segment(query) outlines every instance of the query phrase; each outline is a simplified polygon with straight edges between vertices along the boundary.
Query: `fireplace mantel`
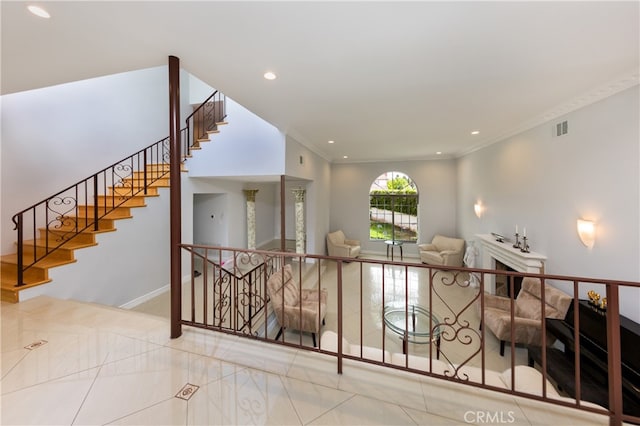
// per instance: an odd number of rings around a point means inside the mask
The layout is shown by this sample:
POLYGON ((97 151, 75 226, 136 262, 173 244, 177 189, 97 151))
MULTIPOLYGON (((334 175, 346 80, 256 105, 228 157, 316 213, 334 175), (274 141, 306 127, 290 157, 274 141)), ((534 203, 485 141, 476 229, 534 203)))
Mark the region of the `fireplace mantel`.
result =
MULTIPOLYGON (((511 247, 513 243, 508 241, 502 242, 498 242, 495 237, 489 234, 478 234, 476 236, 481 246, 482 268, 487 269, 496 269, 496 260, 506 265, 519 272, 543 273, 546 256, 539 253, 532 252, 524 253, 519 249, 511 247)), ((495 275, 485 275, 485 289, 490 293, 495 294, 495 275)))

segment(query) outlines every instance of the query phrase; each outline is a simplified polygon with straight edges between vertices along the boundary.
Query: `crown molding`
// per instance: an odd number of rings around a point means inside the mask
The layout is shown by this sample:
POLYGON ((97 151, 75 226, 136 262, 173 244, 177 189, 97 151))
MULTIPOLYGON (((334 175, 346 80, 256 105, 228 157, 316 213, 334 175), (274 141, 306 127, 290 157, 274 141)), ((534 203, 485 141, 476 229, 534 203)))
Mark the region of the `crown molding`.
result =
POLYGON ((497 137, 486 140, 475 146, 467 150, 461 152, 456 158, 460 158, 538 126, 556 119, 569 113, 580 109, 640 84, 640 68, 636 68, 635 70, 627 72, 617 78, 586 92, 585 93, 559 105, 503 134, 497 137))

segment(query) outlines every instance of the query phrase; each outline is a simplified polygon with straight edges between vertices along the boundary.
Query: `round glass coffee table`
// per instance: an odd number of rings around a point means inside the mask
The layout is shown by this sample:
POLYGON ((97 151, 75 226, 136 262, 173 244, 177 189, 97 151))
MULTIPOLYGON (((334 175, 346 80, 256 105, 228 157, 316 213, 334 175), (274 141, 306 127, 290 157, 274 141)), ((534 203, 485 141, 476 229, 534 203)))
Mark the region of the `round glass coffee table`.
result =
POLYGON ((391 259, 393 262, 394 254, 394 248, 398 246, 400 250, 401 260, 403 260, 403 241, 395 240, 385 240, 386 248, 386 256, 389 257, 389 249, 391 249, 391 259))
POLYGON ((441 338, 440 321, 437 316, 429 312, 428 308, 415 304, 409 304, 407 305, 403 302, 392 302, 385 305, 383 315, 384 323, 388 329, 400 336, 403 341, 403 354, 407 354, 408 343, 423 344, 427 344, 431 342, 435 342, 436 346, 437 359, 439 359, 441 338))

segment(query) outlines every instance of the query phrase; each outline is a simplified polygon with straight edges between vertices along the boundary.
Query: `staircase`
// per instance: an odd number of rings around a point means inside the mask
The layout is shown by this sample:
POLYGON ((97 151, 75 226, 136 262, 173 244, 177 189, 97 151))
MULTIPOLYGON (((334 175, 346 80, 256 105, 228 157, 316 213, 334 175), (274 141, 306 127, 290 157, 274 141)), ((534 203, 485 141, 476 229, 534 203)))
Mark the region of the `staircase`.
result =
MULTIPOLYGON (((169 187, 169 138, 167 137, 36 204, 16 214, 13 219, 17 233, 16 252, 0 256, 1 269, 0 284, 0 300, 17 304, 20 291, 51 282, 48 269, 76 262, 74 250, 96 246, 98 242, 97 236, 102 233, 116 231, 116 221, 132 218, 134 209, 146 207, 146 198, 159 196, 158 188, 169 187)), ((201 143, 209 141, 211 135, 219 132, 218 126, 226 124, 225 96, 216 91, 192 112, 186 121, 186 127, 180 131, 182 158, 181 171, 186 171, 185 160, 193 155, 191 151, 201 149, 201 143)))

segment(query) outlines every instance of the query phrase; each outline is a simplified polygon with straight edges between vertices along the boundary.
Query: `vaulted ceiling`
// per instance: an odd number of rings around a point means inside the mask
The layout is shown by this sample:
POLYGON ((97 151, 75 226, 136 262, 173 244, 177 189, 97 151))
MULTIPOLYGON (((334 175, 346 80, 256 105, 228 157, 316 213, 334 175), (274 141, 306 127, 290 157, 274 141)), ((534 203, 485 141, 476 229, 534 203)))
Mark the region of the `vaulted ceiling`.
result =
POLYGON ((456 157, 638 83, 639 64, 639 2, 624 2, 278 2, 149 1, 137 2, 40 2, 52 16, 46 20, 28 13, 25 2, 1 1, 1 84, 2 94, 166 64, 168 55, 179 56, 183 68, 221 91, 331 161, 369 161, 456 157), (278 74, 271 82, 262 77, 267 70, 278 74))

